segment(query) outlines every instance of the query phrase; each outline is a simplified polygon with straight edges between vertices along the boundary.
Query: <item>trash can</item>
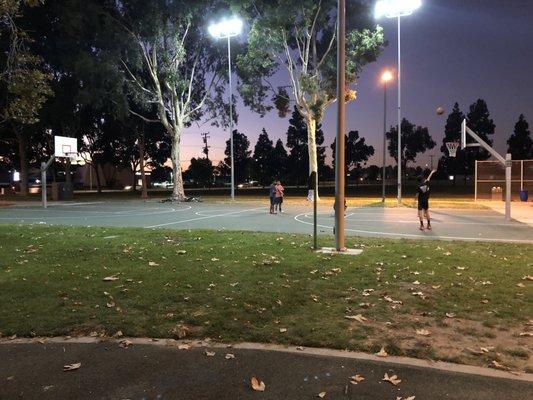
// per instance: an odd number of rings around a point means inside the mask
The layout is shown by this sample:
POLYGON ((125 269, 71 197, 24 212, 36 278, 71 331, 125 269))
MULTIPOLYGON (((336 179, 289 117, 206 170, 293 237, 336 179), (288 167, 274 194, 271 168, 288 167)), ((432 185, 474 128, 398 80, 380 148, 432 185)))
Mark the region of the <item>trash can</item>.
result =
POLYGON ((54 201, 58 201, 73 200, 73 190, 72 185, 65 182, 52 182, 52 198, 54 201))
POLYGON ((501 187, 499 187, 494 186, 491 190, 491 200, 494 201, 499 201, 503 200, 503 192, 501 187))
POLYGON ((521 190, 520 189, 519 194, 520 201, 525 202, 529 201, 528 200, 528 191, 526 190, 521 190))

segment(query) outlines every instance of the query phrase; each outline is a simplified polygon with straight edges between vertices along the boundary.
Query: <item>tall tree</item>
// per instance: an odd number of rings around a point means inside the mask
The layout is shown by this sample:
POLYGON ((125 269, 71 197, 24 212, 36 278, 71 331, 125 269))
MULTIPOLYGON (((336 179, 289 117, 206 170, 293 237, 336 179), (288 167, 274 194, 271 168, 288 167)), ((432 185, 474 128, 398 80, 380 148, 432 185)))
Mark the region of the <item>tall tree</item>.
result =
POLYGON ((214 168, 210 159, 204 158, 191 158, 189 167, 185 173, 186 178, 192 180, 200 186, 206 187, 212 185, 214 176, 214 168))
POLYGON ((444 130, 444 136, 440 150, 443 154, 443 158, 441 159, 439 168, 440 172, 445 172, 446 175, 453 176, 453 183, 455 186, 457 175, 464 173, 466 158, 465 159, 466 154, 463 150, 458 150, 455 157, 450 157, 446 145, 447 142, 461 142, 461 130, 462 123, 465 118, 464 114, 460 109, 459 104, 456 102, 447 118, 444 130))
MULTIPOLYGON (((365 138, 359 136, 359 131, 350 131, 345 137, 345 169, 347 173, 356 170, 361 171, 361 163, 365 164, 374 153, 374 147, 365 143, 365 138)), ((331 145, 333 161, 333 165, 335 165, 336 149, 336 138, 331 145)))
POLYGON ((288 159, 288 155, 284 145, 281 139, 277 139, 273 152, 273 156, 272 163, 274 174, 273 178, 282 180, 284 183, 287 178, 288 159))
POLYGON ((13 142, 17 143, 20 172, 20 185, 21 193, 27 194, 28 169, 28 148, 32 140, 32 130, 27 128, 39 121, 39 113, 47 98, 53 94, 50 86, 51 75, 45 68, 42 57, 36 54, 32 46, 35 40, 30 31, 25 29, 21 25, 21 20, 28 7, 39 6, 43 2, 39 0, 3 0, 0 4, 0 119, 1 126, 0 135, 5 142, 13 142))
MULTIPOLYGON (((479 99, 470 106, 467 116, 467 124, 479 137, 491 146, 493 142, 491 138, 495 131, 495 125, 490 115, 486 102, 482 99, 479 99)), ((489 158, 491 154, 481 147, 469 147, 463 150, 464 154, 464 173, 465 185, 467 176, 474 174, 475 162, 477 160, 485 160, 489 158)))
MULTIPOLYGON (((257 112, 264 114, 271 106, 263 104, 268 95, 274 96, 274 103, 282 117, 289 109, 289 102, 294 102, 297 111, 304 120, 307 132, 308 168, 309 173, 319 170, 317 126, 321 121, 325 111, 336 99, 336 55, 335 57, 337 0, 307 0, 293 1, 273 0, 249 1, 235 0, 252 18, 252 22, 246 52, 237 58, 237 66, 242 83, 239 88, 245 103, 257 112), (289 83, 287 87, 276 88, 269 80, 278 70, 281 65, 284 69, 289 83)), ((382 28, 376 26, 370 12, 370 2, 363 0, 354 0, 349 2, 347 12, 346 57, 346 77, 347 85, 355 83, 364 65, 375 60, 381 51, 384 41, 382 28)), ((343 101, 355 100, 355 92, 347 87, 343 101)))
POLYGON ((254 149, 253 158, 253 174, 260 184, 264 186, 272 182, 275 174, 275 168, 273 164, 274 149, 272 140, 269 139, 268 134, 264 128, 259 136, 254 149))
MULTIPOLYGON (((308 130, 304 119, 295 107, 290 120, 287 132, 287 148, 289 149, 288 164, 289 174, 290 180, 298 185, 308 182, 308 167, 309 162, 308 139, 308 130)), ((314 143, 316 144, 316 149, 318 168, 319 174, 325 162, 325 149, 322 145, 324 141, 324 135, 320 124, 316 127, 314 143)))
POLYGON ((523 114, 520 114, 519 118, 514 128, 514 132, 507 141, 508 147, 508 152, 512 154, 512 158, 517 160, 532 159, 533 157, 533 141, 532 141, 529 129, 529 125, 523 114))
MULTIPOLYGON (((246 135, 235 130, 233 131, 234 153, 234 175, 236 184, 245 182, 250 179, 252 160, 250 156, 251 152, 249 149, 250 143, 246 135)), ((223 170, 229 171, 231 160, 230 156, 231 152, 231 143, 229 139, 226 142, 224 165, 223 170)))
MULTIPOLYGON (((417 126, 409 122, 407 119, 403 118, 401 126, 402 132, 401 143, 402 159, 402 167, 406 167, 408 162, 412 162, 416 160, 417 155, 435 147, 436 144, 430 135, 427 127, 417 126)), ((397 154, 398 142, 397 126, 393 126, 386 134, 388 141, 388 147, 389 153, 397 162, 398 160, 397 154)))
POLYGON ((223 49, 215 47, 206 30, 207 20, 215 11, 213 1, 201 0, 193 2, 181 0, 155 0, 148 2, 141 0, 133 0, 126 2, 115 2, 115 15, 128 32, 136 48, 135 52, 124 55, 123 68, 132 90, 132 95, 137 101, 156 106, 157 120, 131 109, 129 111, 148 122, 158 122, 163 125, 172 142, 171 157, 174 175, 173 200, 181 200, 185 198, 181 166, 181 136, 184 128, 205 116, 205 105, 212 111, 216 102, 220 106, 223 90, 221 85, 225 76, 224 62, 226 58, 219 52, 223 49))

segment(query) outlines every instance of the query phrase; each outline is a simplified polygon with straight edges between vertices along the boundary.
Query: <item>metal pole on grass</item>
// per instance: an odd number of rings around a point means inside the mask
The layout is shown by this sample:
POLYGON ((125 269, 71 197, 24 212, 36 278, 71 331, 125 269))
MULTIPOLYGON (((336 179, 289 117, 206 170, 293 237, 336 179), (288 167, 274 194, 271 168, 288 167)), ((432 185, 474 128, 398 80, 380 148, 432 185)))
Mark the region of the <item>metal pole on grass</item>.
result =
POLYGON ((387 82, 388 81, 384 80, 384 108, 383 131, 383 154, 382 177, 382 202, 385 203, 385 196, 386 166, 386 123, 387 119, 386 115, 387 111, 387 82))
POLYGON ((336 177, 335 184, 335 232, 336 250, 341 251, 345 250, 344 204, 345 176, 344 178, 345 168, 345 92, 346 88, 345 81, 345 0, 338 0, 338 13, 337 68, 337 106, 338 104, 335 168, 336 177))
POLYGON ((47 191, 46 170, 46 164, 45 162, 41 162, 41 182, 42 202, 43 208, 47 209, 47 191))
POLYGON ((235 198, 235 192, 234 169, 234 152, 233 129, 233 115, 232 92, 232 79, 231 56, 231 43, 230 36, 227 37, 228 49, 228 61, 229 93, 229 111, 230 119, 229 123, 230 131, 230 147, 231 169, 231 199, 234 200, 235 198))
POLYGON ((506 221, 510 221, 511 217, 511 175, 512 161, 512 157, 510 153, 506 154, 505 162, 506 172, 505 170, 506 182, 505 205, 505 217, 506 221))
POLYGON ((398 204, 401 204, 402 198, 402 166, 401 137, 401 131, 402 133, 401 124, 401 22, 400 24, 401 18, 399 14, 397 18, 398 44, 398 75, 397 73, 398 81, 398 126, 397 130, 398 136, 398 144, 397 155, 398 165, 397 188, 397 196, 398 204))

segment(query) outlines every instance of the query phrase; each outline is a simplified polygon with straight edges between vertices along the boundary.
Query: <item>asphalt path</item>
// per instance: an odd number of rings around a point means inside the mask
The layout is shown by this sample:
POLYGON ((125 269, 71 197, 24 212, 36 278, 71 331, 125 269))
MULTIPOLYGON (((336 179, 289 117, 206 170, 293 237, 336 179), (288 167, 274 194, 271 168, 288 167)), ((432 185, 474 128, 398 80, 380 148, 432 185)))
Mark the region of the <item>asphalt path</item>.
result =
MULTIPOLYGON (((0 208, 0 223, 94 226, 139 227, 154 229, 191 229, 244 230, 290 233, 312 233, 313 216, 311 206, 299 205, 289 205, 284 208, 284 212, 273 215, 269 214, 267 205, 258 202, 182 203, 161 203, 153 201, 108 201, 106 202, 88 202, 52 203, 46 210, 36 204, 18 204, 13 206, 0 208)), ((351 235, 421 239, 428 239, 509 242, 533 244, 533 226, 516 221, 506 222, 501 214, 493 210, 447 209, 432 209, 432 231, 420 231, 418 227, 417 210, 410 208, 361 207, 348 209, 346 213, 346 234, 351 235)), ((334 223, 333 208, 321 206, 318 211, 318 225, 320 233, 331 234, 334 223)))
POLYGON ((318 399, 320 393, 325 392, 323 399, 391 400, 404 399, 414 396, 416 400, 522 400, 531 399, 533 385, 531 381, 506 379, 438 370, 429 368, 355 359, 257 350, 222 348, 211 349, 215 355, 207 356, 203 347, 180 351, 174 346, 136 345, 121 349, 116 342, 82 344, 57 343, 53 344, 0 344, 0 400, 17 399, 120 399, 159 400, 174 399, 185 400, 288 399, 293 400, 318 399), (265 383, 265 392, 254 392, 250 386, 250 380, 253 375, 265 383), (383 380, 386 373, 401 380, 396 386, 383 380), (62 372, 63 366, 81 362, 78 370, 62 372), (366 379, 355 385, 351 384, 349 378, 358 374, 366 379), (235 358, 225 359, 228 353, 233 354, 235 358))

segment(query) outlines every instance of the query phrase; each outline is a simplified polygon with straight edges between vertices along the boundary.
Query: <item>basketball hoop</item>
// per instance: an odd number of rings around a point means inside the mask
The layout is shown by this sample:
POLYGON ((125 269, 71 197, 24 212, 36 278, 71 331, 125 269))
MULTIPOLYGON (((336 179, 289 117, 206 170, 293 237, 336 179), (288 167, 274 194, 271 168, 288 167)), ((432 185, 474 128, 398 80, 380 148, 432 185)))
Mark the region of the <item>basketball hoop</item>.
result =
POLYGON ((446 142, 445 144, 449 154, 449 157, 456 157, 456 154, 459 147, 459 142, 446 142))

